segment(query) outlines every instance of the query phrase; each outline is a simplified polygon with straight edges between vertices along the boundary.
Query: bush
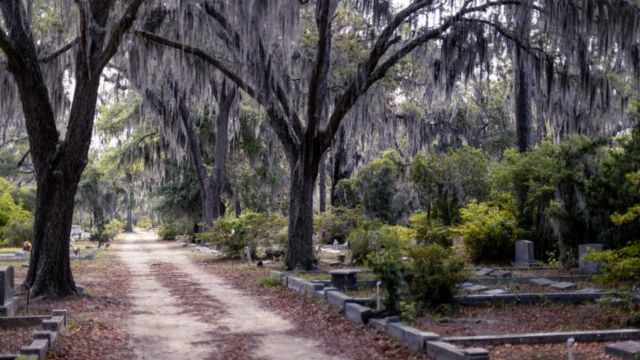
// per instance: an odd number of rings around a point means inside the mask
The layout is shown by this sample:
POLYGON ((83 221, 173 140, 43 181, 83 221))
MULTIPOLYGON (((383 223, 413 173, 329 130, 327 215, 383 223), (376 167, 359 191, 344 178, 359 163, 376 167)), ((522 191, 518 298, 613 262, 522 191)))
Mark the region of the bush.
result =
POLYGON ((453 232, 438 219, 429 219, 426 213, 422 212, 415 212, 410 219, 410 226, 414 229, 417 242, 421 244, 438 244, 445 247, 449 247, 452 243, 453 232))
POLYGON ((385 294, 383 304, 386 310, 391 311, 397 310, 400 298, 400 292, 403 281, 403 264, 401 258, 401 253, 399 249, 395 247, 388 247, 370 254, 367 259, 367 263, 373 272, 382 283, 385 294))
POLYGON ((162 240, 175 240, 175 239, 178 234, 177 228, 176 227, 173 223, 167 222, 163 222, 160 226, 158 232, 158 234, 162 240))
POLYGON ((401 249, 408 243, 399 238, 396 227, 382 226, 380 222, 376 221, 365 221, 357 228, 351 231, 347 239, 350 245, 352 254, 351 264, 364 264, 369 256, 372 252, 387 248, 394 248, 401 249))
POLYGON ((146 229, 151 227, 151 220, 149 217, 145 216, 142 216, 137 219, 137 225, 139 228, 146 229))
POLYGON ((466 207, 461 209, 461 224, 452 229, 463 237, 464 244, 468 254, 474 261, 504 261, 509 259, 513 256, 514 243, 517 229, 513 213, 498 206, 487 202, 483 203, 470 202, 466 207))
POLYGON ((287 234, 281 230, 287 226, 287 219, 279 214, 256 213, 244 213, 240 218, 224 218, 214 221, 211 230, 197 234, 195 238, 216 244, 223 247, 229 257, 236 258, 242 255, 245 247, 249 246, 252 252, 252 256, 263 257, 284 251, 284 245, 287 240, 287 234))
POLYGON ((360 203, 359 199, 358 192, 355 179, 342 179, 337 182, 334 190, 335 202, 336 206, 341 207, 350 208, 354 208, 360 203))
POLYGON ((20 247, 24 242, 31 241, 33 236, 33 217, 29 216, 16 216, 9 221, 4 230, 5 239, 9 246, 14 247, 20 247))
POLYGON ((397 175, 396 163, 387 157, 380 159, 376 159, 370 162, 359 171, 356 178, 357 187, 366 215, 372 218, 377 218, 388 223, 395 223, 396 216, 391 205, 397 190, 395 182, 397 175))
POLYGON ((104 227, 103 234, 102 232, 103 237, 106 241, 110 241, 114 239, 118 234, 124 230, 124 223, 118 219, 114 218, 105 225, 104 227))
POLYGON ((405 273, 405 278, 407 282, 409 294, 419 308, 434 308, 440 305, 453 303, 457 290, 457 285, 466 279, 464 271, 464 260, 460 257, 454 255, 452 250, 446 248, 438 244, 433 244, 425 246, 415 246, 410 248, 408 252, 408 256, 410 260, 405 273))
POLYGON ((0 248, 3 248, 10 247, 9 243, 6 241, 0 241, 0 248))
POLYGON ((350 209, 338 207, 314 216, 314 232, 319 235, 321 243, 331 244, 334 240, 338 240, 340 242, 344 242, 351 231, 359 225, 365 222, 364 215, 360 209, 350 209))
POLYGON ((601 252, 591 252, 585 256, 588 261, 596 261, 601 263, 601 267, 602 275, 597 276, 595 280, 608 284, 631 285, 640 283, 640 241, 617 250, 609 250, 601 252))

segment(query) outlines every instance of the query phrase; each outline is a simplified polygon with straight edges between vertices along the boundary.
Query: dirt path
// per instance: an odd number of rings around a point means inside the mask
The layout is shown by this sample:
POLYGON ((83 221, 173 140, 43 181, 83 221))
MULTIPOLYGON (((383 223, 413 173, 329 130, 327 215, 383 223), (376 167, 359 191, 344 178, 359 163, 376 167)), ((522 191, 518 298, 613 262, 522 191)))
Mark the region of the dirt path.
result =
POLYGON ((131 296, 134 308, 127 326, 138 359, 174 359, 178 358, 201 359, 265 359, 292 360, 297 359, 320 360, 341 360, 321 352, 316 343, 306 338, 294 336, 295 328, 291 322, 259 306, 257 302, 213 275, 206 273, 192 262, 185 249, 177 247, 175 243, 159 242, 153 233, 124 234, 116 246, 121 257, 132 273, 131 296))

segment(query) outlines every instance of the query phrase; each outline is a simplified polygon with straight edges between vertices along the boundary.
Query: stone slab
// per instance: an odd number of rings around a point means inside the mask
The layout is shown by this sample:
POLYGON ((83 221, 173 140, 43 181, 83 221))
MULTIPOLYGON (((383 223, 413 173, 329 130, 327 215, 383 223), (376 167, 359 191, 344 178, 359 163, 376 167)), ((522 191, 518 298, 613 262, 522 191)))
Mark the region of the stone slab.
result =
POLYGON ((413 327, 407 325, 400 322, 387 323, 387 333, 408 347, 416 351, 420 351, 421 352, 425 350, 426 342, 439 339, 439 335, 435 333, 422 331, 413 327))
POLYGON ((560 282, 552 284, 549 286, 551 287, 562 290, 568 290, 577 288, 577 286, 575 283, 569 282, 560 282))
POLYGON ((49 331, 43 330, 34 331, 32 335, 33 339, 36 340, 40 339, 47 340, 48 344, 48 347, 51 348, 55 343, 58 337, 58 333, 56 332, 49 331))
POLYGON ((0 306, 0 317, 6 317, 13 316, 18 308, 20 303, 20 302, 19 298, 15 297, 10 301, 5 301, 4 305, 0 306))
POLYGON ((498 271, 494 271, 489 274, 490 276, 498 278, 502 278, 511 276, 512 272, 510 271, 504 270, 500 270, 498 271))
POLYGON ((507 292, 507 290, 503 289, 493 289, 491 290, 484 291, 480 294, 487 295, 495 295, 506 294, 507 292))
POLYGON ((0 267, 0 306, 5 306, 13 301, 14 295, 13 296, 14 276, 14 270, 12 266, 8 266, 4 267, 0 267))
POLYGON ((332 307, 341 312, 344 311, 346 302, 352 298, 342 292, 335 290, 337 291, 330 291, 326 293, 327 297, 326 297, 328 302, 332 307))
POLYGON ((357 303, 345 303, 345 316, 349 319, 357 323, 362 324, 367 324, 369 320, 372 315, 372 309, 366 306, 361 305, 357 303))
POLYGON ((64 325, 66 325, 67 324, 69 315, 68 310, 64 309, 55 309, 53 310, 52 311, 52 316, 62 316, 64 319, 64 325))
POLYGON ((611 293, 600 292, 592 293, 583 293, 568 292, 564 293, 530 293, 508 294, 488 295, 478 294, 463 296, 457 296, 456 300, 459 304, 466 305, 477 306, 499 304, 508 304, 531 305, 543 303, 576 304, 593 301, 613 294, 611 293))
MULTIPOLYGON (((541 276, 528 276, 526 277, 517 277, 497 278, 493 277, 473 278, 468 280, 477 284, 490 285, 504 284, 517 283, 523 284, 530 283, 531 279, 541 278, 541 276)), ((565 281, 572 282, 580 282, 589 281, 593 279, 593 275, 587 275, 584 274, 580 275, 548 275, 544 277, 554 282, 561 282, 565 281)))
POLYGON ((578 294, 591 293, 595 293, 602 292, 602 290, 597 288, 589 287, 588 288, 584 288, 574 291, 574 293, 578 294))
POLYGON ((515 244, 515 262, 518 263, 523 264, 534 263, 534 249, 533 242, 526 240, 518 240, 515 244))
POLYGON ((352 289, 357 289, 357 274, 363 271, 360 269, 339 269, 337 270, 328 271, 331 276, 331 286, 338 288, 339 290, 352 289))
POLYGON ((476 277, 477 276, 486 276, 493 272, 493 269, 489 268, 482 268, 480 269, 474 273, 476 277))
POLYGON ((610 341, 633 340, 640 340, 640 329, 619 329, 615 330, 605 330, 583 331, 535 333, 495 335, 471 336, 465 336, 445 337, 440 340, 455 344, 482 345, 523 344, 541 344, 564 343, 570 338, 574 338, 576 342, 593 342, 610 341))
POLYGON ((474 286, 467 287, 466 290, 474 292, 484 291, 490 288, 488 286, 480 285, 472 285, 474 286))
POLYGON ((464 289, 464 288, 468 288, 472 286, 477 285, 471 282, 464 282, 460 284, 459 283, 458 287, 464 289))
POLYGON ((0 354, 0 360, 14 360, 20 356, 19 354, 0 354))
POLYGON ((37 326, 41 324, 43 320, 50 319, 50 316, 37 315, 35 316, 16 316, 4 317, 0 318, 0 328, 5 329, 10 329, 37 326))
POLYGON ((376 330, 384 332, 386 331, 388 323, 395 322, 399 322, 400 318, 397 316, 391 316, 393 317, 379 318, 373 318, 369 319, 369 323, 368 324, 376 329, 376 330))
POLYGON ((599 271, 599 263, 595 262, 587 261, 583 258, 587 253, 591 251, 600 252, 603 250, 603 244, 597 243, 591 243, 589 244, 579 244, 578 249, 579 269, 585 271, 590 272, 594 272, 594 273, 599 271))
POLYGON ((546 278, 535 278, 528 281, 532 284, 542 286, 546 286, 557 283, 557 282, 546 278))
POLYGON ((605 354, 619 358, 625 360, 636 360, 640 359, 640 342, 636 341, 627 341, 619 343, 611 344, 605 346, 605 354))
POLYGON ((43 330, 46 330, 61 333, 64 329, 64 318, 61 316, 55 316, 47 320, 43 320, 42 322, 42 326, 43 330))
POLYGON ((440 341, 428 341, 426 344, 426 352, 428 356, 436 360, 466 360, 466 356, 464 350, 452 344, 446 342, 440 341))
POLYGON ((48 340, 39 339, 34 341, 28 346, 22 347, 20 350, 20 355, 23 355, 29 357, 35 356, 38 360, 42 360, 46 359, 46 355, 48 350, 48 340))

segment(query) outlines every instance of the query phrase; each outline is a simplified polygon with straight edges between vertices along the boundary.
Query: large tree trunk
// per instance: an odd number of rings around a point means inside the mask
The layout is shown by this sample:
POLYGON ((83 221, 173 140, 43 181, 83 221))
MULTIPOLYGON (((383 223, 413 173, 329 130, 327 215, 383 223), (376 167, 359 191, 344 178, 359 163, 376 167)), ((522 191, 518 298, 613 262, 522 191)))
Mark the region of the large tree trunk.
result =
MULTIPOLYGON (((529 150, 531 143, 532 111, 531 94, 532 82, 531 71, 528 59, 528 47, 530 42, 531 14, 530 9, 526 3, 517 10, 518 22, 517 34, 521 44, 515 47, 514 62, 514 88, 516 135, 516 145, 519 152, 523 153, 529 150)), ((517 215, 519 226, 525 229, 531 227, 531 216, 530 207, 527 206, 527 200, 529 189, 525 183, 516 180, 514 185, 517 215)))
POLYGON ((230 112, 236 96, 237 90, 235 86, 227 90, 228 85, 225 79, 222 84, 218 102, 219 104, 219 111, 216 120, 216 134, 214 156, 214 167, 212 176, 210 180, 210 198, 213 208, 213 220, 222 216, 221 201, 221 194, 227 160, 228 144, 228 129, 230 112))
POLYGON ((290 269, 301 269, 308 270, 315 268, 315 260, 313 254, 313 196, 315 184, 319 169, 319 156, 313 156, 311 152, 303 150, 299 156, 291 156, 291 180, 289 213, 288 244, 286 258, 286 266, 290 269))
POLYGON ((74 198, 79 178, 79 174, 62 173, 57 169, 46 176, 39 176, 37 183, 37 195, 33 237, 29 269, 25 283, 26 288, 31 288, 32 296, 61 297, 76 293, 76 289, 70 266, 69 250, 71 229, 74 205, 74 198))

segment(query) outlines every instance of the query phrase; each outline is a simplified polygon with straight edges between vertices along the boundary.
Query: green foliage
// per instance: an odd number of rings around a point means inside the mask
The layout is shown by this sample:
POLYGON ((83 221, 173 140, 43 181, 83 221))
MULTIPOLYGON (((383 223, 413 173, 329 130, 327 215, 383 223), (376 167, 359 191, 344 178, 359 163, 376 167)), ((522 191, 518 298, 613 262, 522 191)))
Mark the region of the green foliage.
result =
POLYGON ((389 246, 372 253, 367 258, 367 263, 375 275, 382 283, 385 295, 383 304, 386 310, 396 310, 399 304, 401 287, 403 282, 403 263, 401 259, 401 252, 399 248, 394 246, 389 246))
POLYGON ((410 219, 410 226, 414 229, 416 242, 423 244, 438 244, 446 247, 451 246, 453 234, 449 227, 443 225, 439 219, 430 219, 425 212, 419 211, 413 214, 410 219))
POLYGON ((196 238, 219 245, 226 251, 228 257, 235 258, 242 256, 244 248, 249 246, 253 254, 263 257, 277 250, 283 251, 287 238, 281 229, 286 228, 287 220, 279 214, 253 213, 244 213, 240 218, 222 218, 214 221, 210 230, 202 233, 196 234, 196 238), (257 250, 263 251, 257 255, 257 250))
POLYGON ((359 199, 357 187, 357 183, 355 179, 340 179, 336 185, 334 190, 335 202, 336 206, 348 208, 355 208, 359 203, 359 199))
POLYGON ((488 202, 478 203, 474 201, 461 209, 461 224, 453 228, 453 231, 462 236, 468 254, 474 261, 505 261, 512 257, 514 241, 517 232, 516 227, 515 218, 512 212, 503 208, 499 205, 488 202))
POLYGON ((13 185, 5 179, 0 177, 0 241, 6 241, 9 246, 21 246, 24 241, 30 241, 32 237, 33 218, 32 214, 17 203, 14 199, 12 195, 15 191, 13 185))
POLYGON ((140 99, 137 97, 130 97, 119 101, 109 102, 101 106, 98 111, 98 116, 96 120, 96 130, 102 135, 110 137, 118 136, 123 133, 125 129, 125 125, 129 122, 131 118, 137 114, 140 104, 140 99))
POLYGON ((391 206, 396 190, 396 182, 397 173, 396 164, 389 157, 373 160, 360 169, 356 177, 356 184, 361 200, 366 215, 372 218, 377 218, 388 223, 394 223, 396 220, 396 216, 391 206))
POLYGON ((373 221, 366 221, 361 224, 350 232, 347 239, 351 247, 352 257, 352 263, 357 264, 365 264, 367 259, 372 253, 386 249, 396 249, 400 251, 407 247, 415 235, 412 230, 406 227, 398 226, 383 225, 378 221, 373 221))
POLYGON ((104 238, 108 241, 112 240, 119 234, 124 230, 124 223, 118 219, 114 218, 107 223, 104 228, 103 234, 102 234, 104 238))
POLYGON ((162 222, 158 230, 158 234, 162 240, 175 240, 175 239, 178 234, 178 230, 176 226, 171 222, 162 222))
POLYGON ((332 244, 334 239, 340 242, 344 242, 352 229, 365 222, 364 214, 360 208, 353 209, 337 207, 324 212, 314 215, 313 226, 314 224, 314 231, 323 243, 332 244))
POLYGON ((601 252, 591 252, 586 255, 586 260, 600 262, 602 274, 596 277, 597 280, 606 284, 626 284, 628 285, 640 283, 640 242, 636 242, 617 250, 609 250, 601 252))
POLYGON ((457 149, 453 149, 441 154, 428 155, 423 153, 417 155, 414 161, 411 177, 416 188, 422 205, 426 207, 430 218, 440 218, 444 224, 449 225, 457 220, 459 215, 459 208, 472 200, 482 201, 488 196, 490 186, 488 174, 489 158, 481 150, 469 147, 464 147, 457 149))
POLYGON ((33 217, 29 214, 23 214, 12 218, 4 228, 4 236, 8 246, 15 247, 20 247, 23 243, 32 241, 33 235, 33 217))
POLYGON ((466 279, 466 275, 464 272, 464 259, 454 255, 452 249, 447 249, 437 243, 425 246, 413 246, 408 250, 409 264, 406 269, 405 278, 408 285, 409 296, 422 308, 434 308, 443 304, 449 304, 454 301, 454 297, 457 291, 457 285, 466 279))
POLYGON ((142 216, 137 219, 137 226, 143 229, 146 229, 151 227, 151 219, 147 216, 142 216))
POLYGON ((281 285, 281 281, 278 277, 270 276, 265 276, 267 277, 262 277, 259 281, 260 286, 264 288, 277 287, 281 285))

